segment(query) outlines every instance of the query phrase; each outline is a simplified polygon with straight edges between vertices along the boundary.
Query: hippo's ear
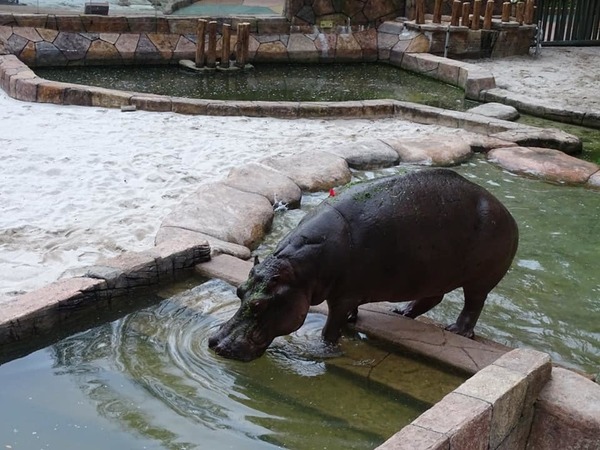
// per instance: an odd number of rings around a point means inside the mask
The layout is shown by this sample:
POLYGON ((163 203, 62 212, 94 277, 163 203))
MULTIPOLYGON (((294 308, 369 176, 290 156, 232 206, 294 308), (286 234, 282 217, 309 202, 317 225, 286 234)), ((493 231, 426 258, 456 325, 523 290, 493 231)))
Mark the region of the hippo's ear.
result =
POLYGON ((260 264, 259 258, 257 254, 254 259, 254 266, 258 266, 256 265, 260 264))

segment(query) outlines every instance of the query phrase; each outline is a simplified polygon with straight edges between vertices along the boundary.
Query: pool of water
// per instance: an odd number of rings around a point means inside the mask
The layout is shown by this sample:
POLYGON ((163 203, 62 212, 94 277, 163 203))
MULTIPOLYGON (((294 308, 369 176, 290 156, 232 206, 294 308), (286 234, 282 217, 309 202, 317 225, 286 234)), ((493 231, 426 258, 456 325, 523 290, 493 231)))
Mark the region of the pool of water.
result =
MULTIPOLYGON (((594 374, 600 374, 600 279, 598 275, 597 260, 600 250, 600 192, 577 187, 555 185, 512 175, 479 157, 454 169, 494 193, 509 209, 518 223, 520 232, 520 245, 511 270, 489 296, 475 332, 512 347, 530 347, 549 353, 556 362, 594 374)), ((301 211, 290 211, 276 218, 273 232, 256 252, 262 255, 268 254, 285 232, 294 226, 305 213, 301 211)), ((447 295, 444 301, 427 314, 443 324, 453 324, 462 307, 462 291, 456 291, 447 295)), ((357 178, 366 179, 411 170, 421 170, 408 165, 374 172, 356 172, 357 178)), ((324 193, 302 197, 309 209, 324 197, 324 193)))
POLYGON ((0 366, 0 448, 25 449, 41 448, 80 449, 192 449, 196 448, 225 449, 369 449, 374 448, 462 382, 464 376, 441 371, 425 363, 410 359, 360 335, 344 337, 340 345, 332 348, 324 345, 319 337, 325 318, 319 314, 310 314, 304 326, 291 336, 276 339, 265 356, 249 363, 226 360, 208 350, 207 342, 210 334, 237 309, 239 303, 231 285, 214 280, 189 288, 192 284, 158 293, 165 300, 66 338, 44 349, 0 366), (386 374, 396 366, 396 382, 407 387, 400 390, 367 379, 366 374, 374 372, 384 363, 386 374), (420 373, 419 381, 415 382, 414 372, 420 373))
POLYGON ((362 64, 257 64, 253 70, 233 72, 208 72, 198 73, 172 66, 148 67, 142 66, 42 68, 34 69, 38 75, 51 80, 125 90, 182 97, 229 100, 304 101, 343 101, 387 98, 426 104, 444 108, 464 110, 477 104, 464 99, 464 90, 384 64, 362 64))

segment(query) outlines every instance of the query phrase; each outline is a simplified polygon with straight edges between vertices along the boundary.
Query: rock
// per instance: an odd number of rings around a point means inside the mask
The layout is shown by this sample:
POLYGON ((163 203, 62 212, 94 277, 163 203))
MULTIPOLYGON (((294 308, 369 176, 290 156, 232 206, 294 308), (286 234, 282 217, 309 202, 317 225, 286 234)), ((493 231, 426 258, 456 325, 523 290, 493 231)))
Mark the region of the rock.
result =
POLYGON ((591 176, 600 169, 596 164, 578 159, 553 149, 530 147, 509 147, 490 150, 488 154, 488 160, 512 172, 532 176, 547 181, 560 183, 579 184, 586 183, 591 176))
POLYGON ((494 118, 505 120, 513 121, 519 118, 520 115, 517 109, 511 106, 502 104, 502 103, 491 102, 477 106, 466 111, 469 113, 472 113, 494 118))
POLYGON ((410 139, 382 140, 397 152, 400 158, 400 162, 431 166, 451 166, 459 164, 469 159, 472 155, 470 145, 462 140, 454 137, 444 136, 430 136, 422 138, 410 139))
POLYGON ((600 188, 600 171, 592 175, 588 181, 588 185, 591 187, 596 188, 600 188))
POLYGON ((397 165, 399 161, 399 154, 388 145, 377 139, 372 139, 346 143, 327 150, 327 151, 345 159, 349 166, 354 169, 363 170, 375 169, 389 167, 397 165))
POLYGON ((510 147, 517 147, 516 143, 481 134, 468 132, 464 132, 460 134, 460 138, 469 144, 473 152, 486 153, 495 148, 510 147))
POLYGON ((155 245, 158 247, 162 246, 169 242, 183 240, 190 242, 207 242, 210 248, 211 256, 226 254, 242 259, 249 259, 252 255, 250 249, 244 246, 224 241, 202 233, 189 230, 178 227, 162 225, 159 229, 155 238, 155 245))
POLYGON ((160 227, 173 227, 202 233, 220 240, 252 248, 256 247, 270 228, 274 215, 272 206, 265 196, 244 192, 226 185, 220 181, 202 186, 194 193, 183 200, 164 220, 160 227))
POLYGON ((270 167, 256 163, 251 163, 244 166, 233 168, 223 182, 227 185, 242 191, 259 194, 265 196, 273 205, 278 202, 286 203, 289 208, 296 208, 300 206, 302 195, 301 189, 290 178, 278 171, 270 167))
POLYGON ((560 150, 568 154, 574 154, 581 153, 582 149, 582 143, 580 139, 575 136, 554 128, 546 128, 544 129, 532 127, 521 127, 493 134, 491 136, 500 139, 517 143, 519 146, 528 147, 539 147, 560 150))
POLYGON ((325 191, 333 187, 343 185, 349 182, 351 178, 351 173, 345 160, 337 156, 330 153, 322 152, 306 151, 296 155, 284 157, 275 156, 264 159, 260 161, 261 163, 278 170, 290 178, 304 191, 316 192, 319 191, 325 191))
POLYGON ((8 55, 12 53, 11 50, 10 46, 7 40, 0 36, 0 55, 8 55))
POLYGON ((550 381, 542 391, 535 406, 535 412, 527 449, 535 450, 540 449, 547 450, 572 449, 598 449, 600 441, 600 386, 582 376, 568 370, 560 368, 553 368, 550 381))

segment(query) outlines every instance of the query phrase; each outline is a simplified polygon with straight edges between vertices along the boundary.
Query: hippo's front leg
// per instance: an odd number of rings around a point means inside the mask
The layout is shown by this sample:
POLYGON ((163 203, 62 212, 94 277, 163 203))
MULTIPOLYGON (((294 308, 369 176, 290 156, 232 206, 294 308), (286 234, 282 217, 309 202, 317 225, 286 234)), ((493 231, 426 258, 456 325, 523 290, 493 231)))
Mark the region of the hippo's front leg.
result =
POLYGON ((337 300, 327 300, 328 310, 328 315, 327 320, 322 332, 322 336, 325 341, 334 344, 338 341, 341 335, 342 329, 347 322, 350 313, 356 309, 353 307, 348 307, 347 304, 336 299, 337 300))

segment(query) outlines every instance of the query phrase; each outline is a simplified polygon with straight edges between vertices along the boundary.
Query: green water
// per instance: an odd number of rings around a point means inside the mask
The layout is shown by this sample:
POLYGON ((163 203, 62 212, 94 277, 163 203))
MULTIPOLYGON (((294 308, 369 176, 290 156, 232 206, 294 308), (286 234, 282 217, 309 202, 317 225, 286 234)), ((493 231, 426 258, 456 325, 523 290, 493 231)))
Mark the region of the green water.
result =
MULTIPOLYGON (((489 296, 476 329, 477 333, 512 347, 528 347, 547 352, 559 363, 594 374, 600 374, 600 279, 597 265, 600 252, 600 192, 577 187, 555 185, 513 175, 487 162, 480 156, 454 169, 495 194, 509 209, 518 223, 520 232, 520 245, 511 270, 489 296)), ((445 300, 427 315, 444 324, 453 324, 462 307, 462 291, 456 291, 447 295, 445 300)), ((286 231, 297 223, 304 213, 300 211, 290 211, 277 218, 273 233, 256 252, 266 255, 286 231)), ((362 179, 419 169, 407 165, 375 172, 357 172, 355 177, 362 179)), ((302 198, 309 208, 323 198, 326 194, 316 194, 302 198)))
POLYGON ((339 347, 331 348, 321 343, 320 333, 325 317, 310 313, 304 326, 291 336, 276 339, 264 357, 250 363, 226 360, 209 351, 207 341, 218 325, 232 315, 239 303, 231 286, 215 280, 190 288, 189 284, 157 294, 164 300, 118 319, 78 333, 42 350, 0 366, 0 448, 26 449, 43 448, 76 449, 263 449, 372 449, 463 382, 464 376, 443 372, 425 363, 406 358, 360 336, 346 336, 339 347), (398 383, 407 387, 401 391, 367 380, 365 371, 376 371, 381 360, 396 362, 398 383), (421 373, 426 382, 415 383, 414 372, 421 373))
POLYGON ((387 98, 421 103, 438 107, 463 110, 476 104, 464 99, 464 93, 461 89, 387 65, 379 64, 309 64, 303 65, 281 64, 257 64, 253 70, 227 73, 221 72, 210 72, 196 73, 172 66, 150 67, 138 66, 100 67, 37 68, 36 73, 40 76, 52 80, 124 90, 158 94, 180 97, 227 100, 300 101, 343 101, 387 98))
POLYGON ((600 165, 600 129, 589 128, 571 124, 556 122, 546 119, 522 114, 518 122, 525 124, 543 128, 557 128, 574 135, 581 139, 583 146, 583 152, 580 156, 582 159, 593 162, 600 165))

